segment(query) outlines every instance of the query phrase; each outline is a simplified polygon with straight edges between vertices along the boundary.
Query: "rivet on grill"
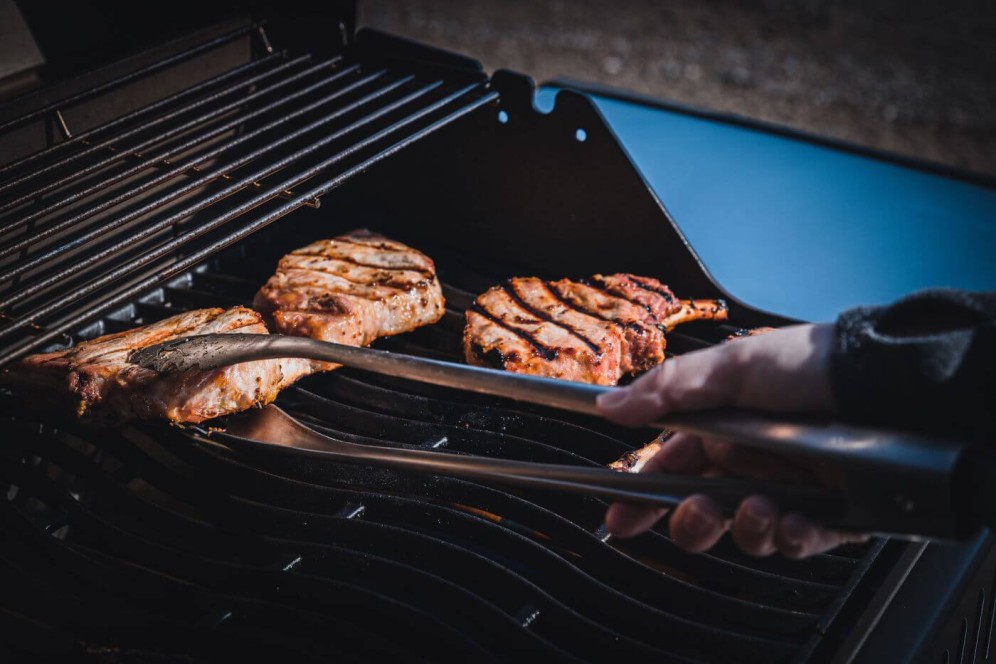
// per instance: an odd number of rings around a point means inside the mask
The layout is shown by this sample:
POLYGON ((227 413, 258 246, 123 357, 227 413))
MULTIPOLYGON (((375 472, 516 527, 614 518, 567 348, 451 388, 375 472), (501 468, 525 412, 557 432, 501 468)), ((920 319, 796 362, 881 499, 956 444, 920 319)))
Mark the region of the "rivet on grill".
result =
POLYGON ((365 511, 365 506, 361 504, 353 504, 351 503, 339 510, 334 516, 338 518, 350 519, 362 516, 365 511))
POLYGON ((604 543, 609 541, 612 537, 611 533, 608 531, 607 527, 603 522, 594 532, 594 536, 602 542, 604 543))
POLYGON ((224 623, 229 620, 233 617, 233 613, 231 611, 227 611, 214 623, 213 627, 216 627, 224 623))
POLYGON ((527 604, 516 613, 515 619, 524 627, 528 628, 540 615, 540 610, 535 605, 527 604))

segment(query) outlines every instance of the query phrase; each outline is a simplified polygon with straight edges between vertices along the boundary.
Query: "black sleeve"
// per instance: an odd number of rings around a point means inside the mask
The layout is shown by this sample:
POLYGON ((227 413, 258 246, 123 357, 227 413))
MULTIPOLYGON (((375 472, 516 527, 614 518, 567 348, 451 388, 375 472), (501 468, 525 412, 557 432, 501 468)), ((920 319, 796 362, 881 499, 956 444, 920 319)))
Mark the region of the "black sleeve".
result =
POLYGON ((864 307, 845 311, 837 320, 830 369, 834 397, 842 413, 862 421, 943 431, 952 429, 968 433, 996 433, 996 292, 983 293, 949 290, 930 290, 916 293, 886 307, 864 307))

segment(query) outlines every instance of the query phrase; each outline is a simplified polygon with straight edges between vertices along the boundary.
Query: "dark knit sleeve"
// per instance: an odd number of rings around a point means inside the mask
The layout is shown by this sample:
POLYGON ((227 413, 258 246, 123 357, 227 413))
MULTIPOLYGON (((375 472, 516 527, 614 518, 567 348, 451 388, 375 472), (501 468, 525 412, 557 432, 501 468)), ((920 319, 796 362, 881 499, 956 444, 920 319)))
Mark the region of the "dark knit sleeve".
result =
POLYGON ((834 396, 842 413, 863 421, 938 430, 954 430, 970 433, 996 433, 996 294, 948 290, 930 290, 916 293, 886 307, 865 307, 846 311, 837 319, 830 371, 834 396))

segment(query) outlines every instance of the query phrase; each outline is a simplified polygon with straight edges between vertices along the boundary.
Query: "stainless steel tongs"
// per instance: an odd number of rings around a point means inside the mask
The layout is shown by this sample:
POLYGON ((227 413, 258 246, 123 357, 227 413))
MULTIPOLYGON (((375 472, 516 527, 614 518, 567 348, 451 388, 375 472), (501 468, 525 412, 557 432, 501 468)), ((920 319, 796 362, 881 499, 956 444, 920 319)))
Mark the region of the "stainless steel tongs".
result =
MULTIPOLYGON (((782 454, 812 458, 834 466, 841 485, 829 488, 734 479, 654 474, 630 474, 601 468, 545 464, 436 452, 367 446, 337 441, 309 429, 273 406, 231 418, 225 435, 242 444, 279 445, 296 453, 320 455, 337 461, 375 465, 517 485, 586 493, 606 498, 671 506, 692 493, 710 494, 730 515, 742 498, 759 493, 771 497, 784 511, 797 511, 830 527, 912 537, 962 537, 973 533, 980 519, 972 508, 974 493, 958 486, 961 482, 986 483, 965 467, 965 459, 976 451, 964 441, 941 439, 910 432, 863 427, 823 419, 794 417, 735 409, 721 409, 674 415, 654 424, 661 428, 724 439, 782 454)), ((280 335, 216 334, 191 337, 141 349, 132 354, 130 361, 160 372, 208 369, 254 360, 293 357, 332 362, 367 371, 596 416, 595 397, 611 388, 525 375, 390 352, 280 335)))

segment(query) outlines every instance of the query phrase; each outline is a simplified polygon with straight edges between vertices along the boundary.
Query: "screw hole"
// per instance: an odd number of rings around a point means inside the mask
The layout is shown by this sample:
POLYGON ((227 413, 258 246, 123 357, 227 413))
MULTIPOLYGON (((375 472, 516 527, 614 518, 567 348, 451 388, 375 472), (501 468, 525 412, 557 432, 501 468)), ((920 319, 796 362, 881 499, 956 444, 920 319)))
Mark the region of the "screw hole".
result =
POLYGON ((503 110, 500 110, 497 115, 497 119, 500 124, 507 124, 509 120, 509 116, 507 112, 503 110))
POLYGON ((575 133, 575 137, 578 142, 585 142, 587 139, 587 134, 585 130, 581 128, 578 128, 575 133))

